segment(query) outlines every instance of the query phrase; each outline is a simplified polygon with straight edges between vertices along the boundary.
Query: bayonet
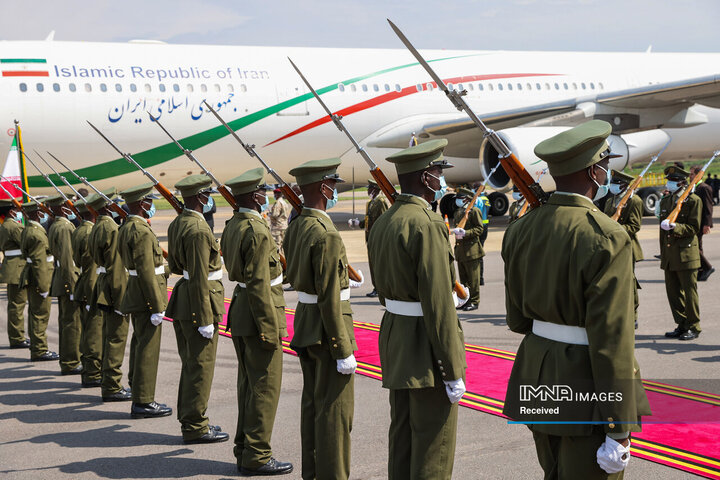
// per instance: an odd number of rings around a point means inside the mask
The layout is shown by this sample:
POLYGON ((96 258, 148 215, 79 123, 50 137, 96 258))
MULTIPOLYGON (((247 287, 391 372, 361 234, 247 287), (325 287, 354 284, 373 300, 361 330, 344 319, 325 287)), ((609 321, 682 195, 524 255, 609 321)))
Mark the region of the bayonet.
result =
MULTIPOLYGON (((39 200, 17 185, 13 184, 14 186, 30 199, 38 204, 38 207, 46 213, 52 218, 55 217, 54 213, 45 205, 39 200)), ((4 180, 9 183, 12 183, 5 177, 0 174, 0 179, 4 180)))
POLYGON ((49 176, 40 169, 24 151, 23 154, 24 156, 44 178, 61 196, 64 200, 65 205, 75 214, 79 217, 80 216, 79 212, 71 200, 67 197, 63 191, 59 189, 55 183, 51 180, 49 176))

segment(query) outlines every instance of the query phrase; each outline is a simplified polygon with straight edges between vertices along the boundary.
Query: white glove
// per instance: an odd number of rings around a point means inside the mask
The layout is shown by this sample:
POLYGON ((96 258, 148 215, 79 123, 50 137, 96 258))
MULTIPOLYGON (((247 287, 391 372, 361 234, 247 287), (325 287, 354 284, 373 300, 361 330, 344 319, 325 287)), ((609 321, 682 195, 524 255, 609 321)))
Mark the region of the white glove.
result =
POLYGON ((462 306, 469 301, 469 290, 467 286, 461 285, 462 288, 464 293, 464 298, 460 299, 456 292, 453 290, 452 294, 455 307, 458 308, 462 306))
POLYGON ((360 281, 358 282, 351 279, 350 278, 349 284, 350 288, 358 288, 362 286, 364 282, 364 277, 361 271, 357 269, 357 272, 360 278, 360 281))
POLYGON ((360 224, 359 219, 355 218, 350 218, 352 219, 348 219, 348 224, 350 228, 355 228, 359 227, 360 224))
POLYGON ((605 442, 600 447, 597 451, 597 463, 603 470, 609 474, 617 473, 625 469, 629 462, 630 456, 630 443, 628 440, 628 446, 626 447, 610 437, 606 436, 605 442))
POLYGON ((673 230, 676 226, 676 224, 675 223, 671 223, 666 219, 662 221, 660 225, 661 229, 668 231, 673 230))
POLYGON ((47 298, 49 294, 49 292, 40 292, 39 295, 44 298, 47 298))
POLYGON ((165 315, 165 314, 164 310, 163 312, 150 314, 152 315, 151 316, 150 320, 153 326, 157 326, 161 324, 165 315))
POLYGON ((352 353, 350 356, 344 359, 336 359, 337 365, 337 371, 342 374, 347 375, 353 374, 357 367, 357 363, 355 358, 352 353))
POLYGON ((451 230, 451 233, 455 235, 456 237, 456 239, 462 239, 465 235, 466 231, 462 228, 455 228, 451 230))
POLYGON ((74 301, 74 296, 73 294, 69 294, 71 295, 69 296, 71 301, 74 301))
POLYGON ((461 398, 466 391, 466 388, 464 383, 463 378, 451 381, 443 381, 446 388, 446 392, 451 404, 457 403, 461 398))
POLYGON ((88 304, 86 305, 85 306, 86 311, 88 311, 89 312, 91 308, 92 307, 88 304))
POLYGON ((198 330, 200 334, 204 337, 208 339, 212 339, 214 332, 214 326, 215 325, 211 324, 210 325, 198 327, 198 330))

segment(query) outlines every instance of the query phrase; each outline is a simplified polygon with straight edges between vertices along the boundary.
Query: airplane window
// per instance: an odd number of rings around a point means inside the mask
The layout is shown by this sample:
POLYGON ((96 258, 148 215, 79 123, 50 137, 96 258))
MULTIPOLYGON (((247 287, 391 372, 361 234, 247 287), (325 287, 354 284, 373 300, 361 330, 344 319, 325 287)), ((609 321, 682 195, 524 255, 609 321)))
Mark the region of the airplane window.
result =
POLYGON ((535 86, 536 90, 541 90, 541 85, 540 83, 536 83, 535 86))
POLYGON ((218 84, 214 84, 214 89, 216 92, 220 92, 221 90, 220 85, 218 84))
POLYGON ((503 89, 503 85, 500 83, 498 83, 498 90, 502 91, 503 89))
POLYGON ((508 83, 507 86, 508 90, 513 90, 513 85, 510 83, 508 83))
POLYGON ((44 85, 41 83, 37 83, 36 86, 38 92, 43 92, 44 90, 44 85))
POLYGON ((468 84, 468 88, 471 92, 472 90, 473 92, 474 88, 473 84, 468 84))
POLYGON ((574 90, 577 90, 577 83, 573 83, 572 85, 574 90))
POLYGON ((92 91, 92 87, 91 84, 87 83, 84 86, 84 88, 86 92, 90 92, 92 91))
POLYGON ((161 83, 160 85, 159 83, 159 91, 161 92, 165 92, 166 90, 166 89, 165 85, 161 83))
POLYGON ((228 84, 227 87, 229 92, 234 92, 234 88, 232 84, 228 84))
POLYGON ((131 82, 130 87, 131 92, 135 92, 137 91, 137 87, 136 84, 132 83, 131 82))
POLYGON ((103 92, 107 92, 107 85, 105 83, 101 83, 100 86, 100 90, 103 92))
POLYGON ((545 89, 548 90, 550 89, 550 85, 549 83, 545 83, 545 89))
POLYGON ((458 84, 458 91, 462 91, 464 88, 462 83, 458 84))
POLYGON ((554 83, 554 86, 556 90, 560 90, 558 89, 560 88, 558 83, 554 83))
POLYGON ((602 82, 599 82, 598 85, 599 89, 603 90, 604 88, 604 86, 602 82))
POLYGON ((401 92, 402 89, 401 88, 399 84, 396 84, 395 87, 396 92, 401 92))
POLYGON ((355 84, 351 84, 350 88, 353 93, 357 91, 357 86, 355 84))
POLYGON ((122 92, 122 85, 118 83, 116 84, 115 85, 115 90, 118 92, 122 92))
POLYGON ((247 92, 247 86, 245 84, 241 84, 240 89, 241 92, 247 92))
POLYGON ((451 91, 455 90, 454 89, 454 87, 453 83, 447 83, 447 88, 451 91))
POLYGON ((363 84, 362 86, 362 90, 363 92, 367 92, 368 90, 368 88, 366 84, 363 84))
POLYGON ((568 84, 566 83, 563 84, 565 90, 568 90, 568 84))
POLYGON ((373 84, 373 90, 376 92, 380 91, 379 90, 379 86, 377 84, 373 84))
POLYGON ((173 83, 173 91, 178 92, 180 91, 180 89, 179 85, 175 83, 174 85, 173 83))
POLYGON ((147 92, 151 92, 151 85, 149 84, 145 84, 144 87, 144 91, 147 92))
POLYGON ((484 89, 483 84, 479 83, 478 84, 478 89, 479 91, 483 91, 484 89))
POLYGON ((345 91, 345 87, 344 84, 341 83, 337 85, 338 89, 340 92, 344 92, 345 91))
POLYGON ((581 88, 584 90, 586 89, 586 85, 583 81, 581 84, 581 88))
POLYGON ((192 84, 187 84, 186 86, 186 90, 191 93, 194 91, 194 88, 192 84))
POLYGON ((516 85, 518 90, 522 90, 522 85, 521 83, 517 83, 517 85, 516 85))
POLYGON ((207 86, 205 84, 201 84, 201 92, 207 92, 207 86))
POLYGON ((20 83, 19 86, 20 91, 22 92, 26 92, 27 90, 27 85, 24 83, 20 83))
POLYGON ((527 83, 526 85, 526 89, 528 90, 532 90, 532 86, 531 83, 527 83))
POLYGON ((422 84, 417 84, 416 86, 416 90, 419 92, 423 91, 423 88, 422 84))
POLYGON ((68 86, 68 87, 71 92, 75 92, 76 90, 76 85, 74 83, 70 83, 68 86))
POLYGON ((491 91, 495 90, 494 89, 494 88, 493 84, 489 83, 488 85, 488 89, 491 91))
POLYGON ((390 90, 390 86, 387 84, 384 85, 385 91, 389 92, 390 90))
POLYGON ((60 90, 60 85, 57 83, 53 83, 53 89, 55 92, 59 92, 60 90))
POLYGON ((428 83, 426 84, 426 88, 428 91, 432 91, 433 89, 434 88, 432 83, 428 83))
POLYGON ((590 84, 590 88, 593 90, 595 89, 595 85, 592 81, 590 84))

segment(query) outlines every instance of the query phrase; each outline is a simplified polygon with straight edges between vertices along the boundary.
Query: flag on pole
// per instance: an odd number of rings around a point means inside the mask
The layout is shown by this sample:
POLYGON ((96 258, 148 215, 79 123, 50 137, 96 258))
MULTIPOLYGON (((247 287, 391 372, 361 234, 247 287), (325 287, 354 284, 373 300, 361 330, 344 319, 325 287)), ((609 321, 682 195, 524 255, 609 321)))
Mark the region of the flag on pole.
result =
MULTIPOLYGON (((6 159, 2 175, 3 176, 2 185, 15 197, 23 197, 23 202, 28 200, 16 186, 19 186, 28 192, 27 179, 24 159, 21 155, 22 149, 21 133, 18 125, 16 125, 16 132, 6 159)), ((0 198, 7 198, 7 194, 0 189, 0 198)))

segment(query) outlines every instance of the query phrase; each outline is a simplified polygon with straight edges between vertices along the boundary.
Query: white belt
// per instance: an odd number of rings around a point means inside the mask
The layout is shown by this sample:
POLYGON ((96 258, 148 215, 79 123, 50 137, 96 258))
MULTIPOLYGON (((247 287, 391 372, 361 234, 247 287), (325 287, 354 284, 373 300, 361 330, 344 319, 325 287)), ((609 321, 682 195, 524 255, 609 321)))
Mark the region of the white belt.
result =
MULTIPOLYGON (((50 255, 51 256, 46 257, 46 261, 51 264, 54 260, 54 256, 50 255)), ((26 262, 32 264, 33 262, 31 258, 27 257, 26 258, 26 262)))
POLYGON ((100 266, 96 268, 96 274, 98 274, 98 275, 103 273, 107 273, 107 271, 105 267, 100 266))
POLYGON ((423 316, 422 306, 420 302, 413 302, 385 299, 385 306, 387 311, 394 314, 413 317, 419 317, 423 316))
MULTIPOLYGON (((207 279, 210 280, 222 280, 222 271, 221 269, 219 270, 211 271, 208 275, 207 279)), ((189 272, 185 270, 183 270, 183 275, 184 279, 189 280, 190 280, 189 272)))
POLYGON ((569 344, 582 345, 589 345, 589 343, 586 329, 582 327, 556 324, 544 321, 537 320, 533 320, 533 325, 532 332, 536 335, 548 339, 569 344))
POLYGON ((19 249, 15 249, 11 250, 8 250, 4 251, 4 255, 7 257, 14 256, 20 256, 21 254, 21 250, 19 249))
MULTIPOLYGON (((298 299, 300 303, 309 304, 318 304, 318 296, 314 294, 309 294, 304 292, 298 291, 298 299)), ((340 300, 345 301, 350 300, 350 288, 340 290, 340 300)))
MULTIPOLYGON (((164 266, 160 265, 162 266, 155 267, 154 273, 157 275, 164 275, 165 271, 164 266)), ((137 270, 131 269, 132 270, 128 270, 129 275, 137 277, 138 275, 137 270)))
MULTIPOLYGON (((270 286, 276 286, 282 284, 283 276, 281 273, 279 276, 270 281, 270 286)), ((246 284, 242 282, 238 282, 238 285, 242 288, 247 288, 246 284)))

